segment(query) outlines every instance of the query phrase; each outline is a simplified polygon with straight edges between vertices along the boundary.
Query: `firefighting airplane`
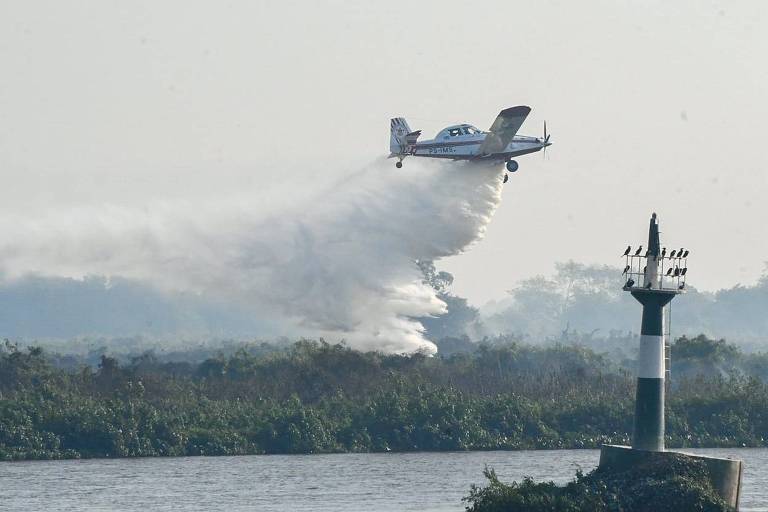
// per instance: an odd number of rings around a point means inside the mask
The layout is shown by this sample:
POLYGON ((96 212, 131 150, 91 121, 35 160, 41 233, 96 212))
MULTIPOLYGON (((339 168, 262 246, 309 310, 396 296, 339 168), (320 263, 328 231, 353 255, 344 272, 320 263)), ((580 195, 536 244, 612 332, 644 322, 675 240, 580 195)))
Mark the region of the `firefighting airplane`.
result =
MULTIPOLYGON (((440 131, 434 139, 417 142, 422 130, 412 131, 404 118, 391 119, 390 158, 397 158, 396 168, 401 168, 403 159, 408 156, 461 160, 495 162, 506 162, 506 171, 515 172, 518 168, 518 163, 512 158, 539 151, 551 145, 544 122, 544 138, 516 135, 531 110, 529 106, 516 106, 502 110, 487 133, 469 124, 463 124, 450 126, 440 131)), ((508 181, 508 174, 504 175, 504 182, 508 181)))

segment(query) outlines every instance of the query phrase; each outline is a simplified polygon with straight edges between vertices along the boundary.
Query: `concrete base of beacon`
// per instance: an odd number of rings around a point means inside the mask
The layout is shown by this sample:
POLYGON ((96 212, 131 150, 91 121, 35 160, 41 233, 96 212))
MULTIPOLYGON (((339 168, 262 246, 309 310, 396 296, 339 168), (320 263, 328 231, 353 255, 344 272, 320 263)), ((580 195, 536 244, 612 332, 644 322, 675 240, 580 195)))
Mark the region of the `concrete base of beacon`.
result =
POLYGON ((709 474, 713 487, 717 492, 729 505, 738 510, 741 485, 742 465, 742 460, 717 458, 671 451, 658 452, 654 451, 637 450, 627 446, 603 445, 601 449, 599 467, 617 471, 623 471, 635 465, 651 460, 663 460, 675 454, 703 461, 708 469, 709 474))

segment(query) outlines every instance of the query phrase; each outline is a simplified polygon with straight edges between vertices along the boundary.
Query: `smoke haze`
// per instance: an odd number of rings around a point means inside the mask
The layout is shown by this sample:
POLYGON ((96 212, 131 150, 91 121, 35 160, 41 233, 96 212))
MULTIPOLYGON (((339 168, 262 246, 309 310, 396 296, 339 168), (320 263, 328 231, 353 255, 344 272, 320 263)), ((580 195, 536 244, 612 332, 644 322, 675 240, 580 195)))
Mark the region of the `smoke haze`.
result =
POLYGON ((257 315, 279 318, 286 334, 303 333, 343 338, 356 348, 392 351, 435 350, 434 345, 423 338, 423 327, 416 318, 444 313, 445 305, 423 281, 416 260, 435 260, 460 253, 483 236, 486 227, 500 200, 502 175, 499 167, 409 160, 403 169, 396 170, 392 162, 381 159, 323 190, 280 206, 277 191, 212 200, 203 204, 178 201, 153 205, 143 210, 109 206, 75 209, 34 219, 5 217, 0 224, 0 271, 6 282, 32 275, 82 278, 90 275, 111 276, 139 280, 165 292, 185 292, 228 301, 250 308, 257 315))

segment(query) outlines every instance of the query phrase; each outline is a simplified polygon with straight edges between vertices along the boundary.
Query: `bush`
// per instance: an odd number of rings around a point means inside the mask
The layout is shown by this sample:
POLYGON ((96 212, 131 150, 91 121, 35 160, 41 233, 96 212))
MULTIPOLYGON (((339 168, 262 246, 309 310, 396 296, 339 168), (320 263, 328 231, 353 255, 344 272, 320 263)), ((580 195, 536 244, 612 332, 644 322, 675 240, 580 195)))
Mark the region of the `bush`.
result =
POLYGON ((669 460, 650 461, 623 472, 609 472, 599 468, 585 475, 578 471, 575 479, 564 486, 558 486, 551 482, 535 482, 529 478, 509 484, 501 483, 492 469, 486 469, 484 473, 490 483, 485 487, 472 486, 469 496, 463 499, 468 503, 467 512, 612 512, 616 511, 633 512, 727 512, 732 510, 717 494, 711 484, 705 465, 701 461, 681 456, 670 456, 669 460))

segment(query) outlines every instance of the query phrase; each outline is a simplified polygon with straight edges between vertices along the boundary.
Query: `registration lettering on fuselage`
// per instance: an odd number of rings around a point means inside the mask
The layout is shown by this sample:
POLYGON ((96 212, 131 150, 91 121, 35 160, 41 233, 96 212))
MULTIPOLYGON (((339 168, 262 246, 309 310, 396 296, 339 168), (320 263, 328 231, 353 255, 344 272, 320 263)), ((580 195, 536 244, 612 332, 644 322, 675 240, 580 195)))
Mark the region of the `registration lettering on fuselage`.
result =
POLYGON ((452 146, 443 146, 441 147, 429 148, 429 154, 436 154, 455 153, 455 148, 452 146))

